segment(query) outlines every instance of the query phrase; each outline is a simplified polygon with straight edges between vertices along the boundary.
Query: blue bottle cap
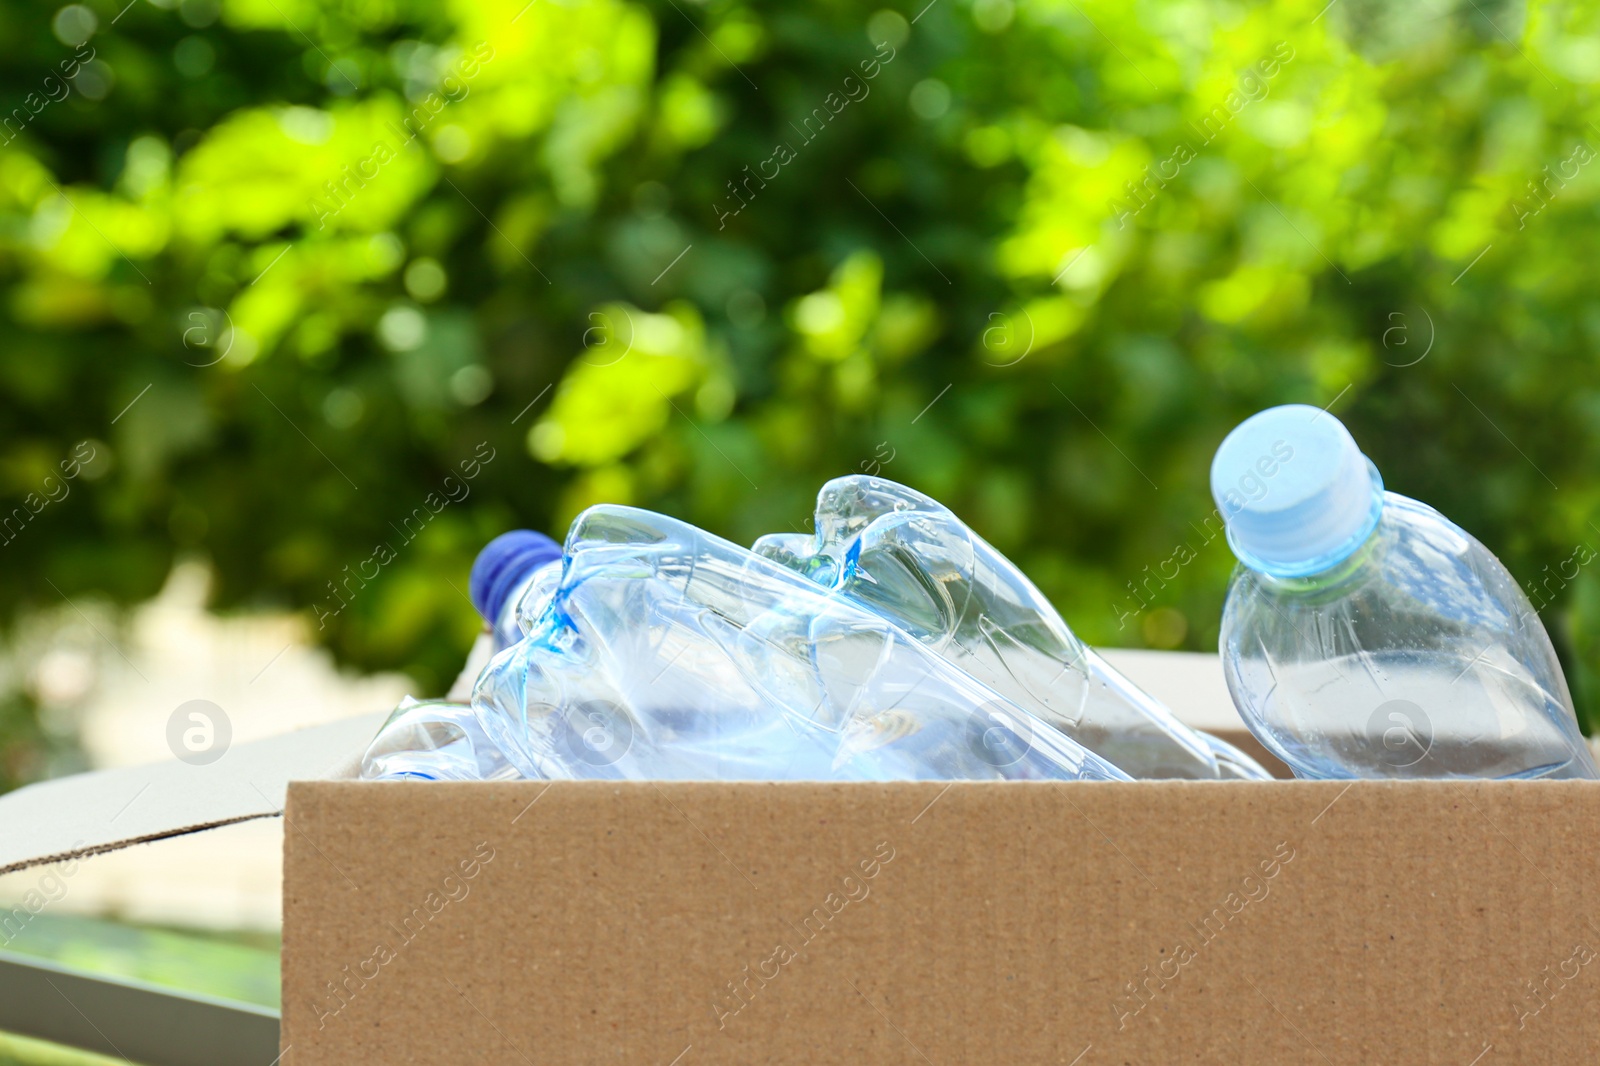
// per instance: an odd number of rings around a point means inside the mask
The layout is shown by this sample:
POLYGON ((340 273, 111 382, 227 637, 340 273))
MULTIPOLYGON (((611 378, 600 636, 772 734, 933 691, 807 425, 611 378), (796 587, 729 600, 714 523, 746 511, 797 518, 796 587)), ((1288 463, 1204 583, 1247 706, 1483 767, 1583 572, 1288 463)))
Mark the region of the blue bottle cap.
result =
POLYGON ((544 534, 528 530, 515 530, 496 537, 481 550, 472 567, 469 582, 470 598, 482 617, 492 625, 499 619, 512 592, 536 569, 561 558, 562 549, 559 544, 544 534))
POLYGON ((1274 577, 1299 577, 1321 572, 1349 557, 1376 528, 1382 510, 1383 484, 1376 467, 1364 456, 1343 424, 1319 408, 1299 404, 1274 407, 1255 414, 1235 428, 1219 446, 1210 471, 1212 493, 1226 525, 1228 541, 1235 554, 1246 566, 1274 577))

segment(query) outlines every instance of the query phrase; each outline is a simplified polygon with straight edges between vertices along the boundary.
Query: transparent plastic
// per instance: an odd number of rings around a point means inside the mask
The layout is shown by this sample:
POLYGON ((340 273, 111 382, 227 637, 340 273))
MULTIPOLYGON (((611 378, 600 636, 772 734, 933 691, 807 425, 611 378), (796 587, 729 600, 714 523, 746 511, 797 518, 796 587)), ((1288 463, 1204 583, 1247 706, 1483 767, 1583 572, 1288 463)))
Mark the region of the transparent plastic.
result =
POLYGON ((501 615, 492 625, 496 651, 502 650, 522 640, 548 604, 560 582, 562 573, 561 560, 541 566, 517 586, 501 615))
POLYGON ((1318 575, 1277 578, 1240 566, 1233 576, 1224 611, 1220 647, 1228 684, 1241 714, 1262 743, 1303 778, 1596 778, 1596 766, 1577 725, 1568 689, 1548 636, 1529 602, 1503 566, 1484 546, 1429 506, 1393 493, 1385 493, 1378 526, 1352 555, 1318 575))
POLYGON ((946 507, 908 487, 880 478, 856 474, 827 482, 818 495, 813 534, 773 534, 758 539, 753 551, 891 620, 933 652, 1136 778, 1269 779, 1269 775, 1244 753, 1182 724, 1163 704, 1146 694, 1075 636, 1043 594, 1004 556, 980 538, 946 507))
POLYGON ((495 657, 479 678, 472 701, 489 740, 524 776, 550 778, 872 780, 913 779, 1127 779, 1126 775, 925 648, 880 616, 743 548, 668 517, 628 507, 598 506, 579 516, 569 531, 560 581, 530 588, 519 611, 527 636, 495 657))
POLYGON ((493 780, 516 779, 522 776, 487 739, 470 705, 440 701, 418 701, 408 696, 384 723, 362 757, 360 776, 369 780, 493 780))

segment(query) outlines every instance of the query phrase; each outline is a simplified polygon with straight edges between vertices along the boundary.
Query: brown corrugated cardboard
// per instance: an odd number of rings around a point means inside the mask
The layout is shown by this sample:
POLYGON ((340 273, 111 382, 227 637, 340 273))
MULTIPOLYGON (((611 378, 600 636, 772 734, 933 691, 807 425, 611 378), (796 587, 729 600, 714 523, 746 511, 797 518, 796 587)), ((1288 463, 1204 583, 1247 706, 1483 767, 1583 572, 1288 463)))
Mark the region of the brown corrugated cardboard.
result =
POLYGON ((1600 786, 1592 783, 657 784, 643 783, 385 784, 321 781, 290 786, 285 870, 284 1045, 296 1066, 410 1063, 983 1063, 1472 1064, 1594 1062, 1600 1047, 1600 933, 1591 921, 1600 786))

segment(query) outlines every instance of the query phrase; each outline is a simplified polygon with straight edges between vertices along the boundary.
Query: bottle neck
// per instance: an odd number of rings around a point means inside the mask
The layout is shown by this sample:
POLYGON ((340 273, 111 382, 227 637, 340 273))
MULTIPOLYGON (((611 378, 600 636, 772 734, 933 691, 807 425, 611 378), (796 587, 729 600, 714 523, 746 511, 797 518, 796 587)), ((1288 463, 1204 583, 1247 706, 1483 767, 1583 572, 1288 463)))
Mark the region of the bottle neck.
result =
MULTIPOLYGON (((559 575, 562 561, 559 557, 536 566, 519 580, 506 600, 498 618, 494 620, 492 627, 499 647, 504 648, 521 640, 523 635, 519 621, 524 602, 536 586, 553 586, 559 575)), ((529 604, 530 609, 536 605, 529 604)))
POLYGON ((1363 572, 1379 553, 1386 525, 1385 519, 1381 517, 1373 529, 1351 552, 1319 571, 1301 576, 1276 576, 1261 570, 1249 568, 1252 575, 1262 585, 1288 594, 1307 594, 1321 592, 1340 586, 1363 572))

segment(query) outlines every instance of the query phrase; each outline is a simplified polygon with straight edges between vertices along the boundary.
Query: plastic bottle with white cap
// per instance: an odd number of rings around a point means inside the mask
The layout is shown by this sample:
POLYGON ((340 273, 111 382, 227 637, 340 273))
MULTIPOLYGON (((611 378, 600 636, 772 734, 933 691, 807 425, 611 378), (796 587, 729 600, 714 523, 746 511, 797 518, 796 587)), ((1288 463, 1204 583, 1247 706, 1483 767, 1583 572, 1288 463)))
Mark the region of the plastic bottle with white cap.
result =
POLYGON ((1313 406, 1287 405, 1259 412, 1234 429, 1219 447, 1210 469, 1212 491, 1238 560, 1223 612, 1220 647, 1227 682, 1242 717, 1263 744, 1303 778, 1600 778, 1576 721, 1570 694, 1547 633, 1533 608, 1505 567, 1477 540, 1427 505, 1385 490, 1378 471, 1337 418, 1313 406))

